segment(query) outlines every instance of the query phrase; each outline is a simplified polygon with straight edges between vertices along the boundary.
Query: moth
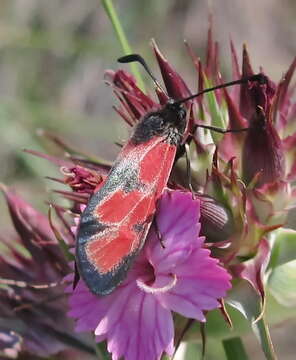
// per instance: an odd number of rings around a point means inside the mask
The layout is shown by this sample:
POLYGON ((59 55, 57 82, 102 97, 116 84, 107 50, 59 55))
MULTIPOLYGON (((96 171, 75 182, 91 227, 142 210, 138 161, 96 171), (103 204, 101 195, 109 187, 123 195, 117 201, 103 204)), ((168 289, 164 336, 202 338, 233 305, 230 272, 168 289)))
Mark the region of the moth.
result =
MULTIPOLYGON (((106 295, 112 292, 124 279, 135 258, 143 247, 155 213, 158 200, 167 184, 174 162, 177 149, 182 142, 186 125, 186 112, 184 103, 206 92, 227 86, 260 79, 257 74, 251 78, 238 80, 211 88, 183 99, 177 100, 169 99, 165 105, 159 110, 147 113, 136 126, 130 138, 119 154, 109 174, 103 184, 91 197, 81 216, 76 242, 76 262, 79 273, 93 294, 106 295)), ((136 54, 132 54, 119 59, 121 62, 140 61, 155 81, 143 58, 136 54)), ((220 130, 225 133, 230 130, 220 130)))

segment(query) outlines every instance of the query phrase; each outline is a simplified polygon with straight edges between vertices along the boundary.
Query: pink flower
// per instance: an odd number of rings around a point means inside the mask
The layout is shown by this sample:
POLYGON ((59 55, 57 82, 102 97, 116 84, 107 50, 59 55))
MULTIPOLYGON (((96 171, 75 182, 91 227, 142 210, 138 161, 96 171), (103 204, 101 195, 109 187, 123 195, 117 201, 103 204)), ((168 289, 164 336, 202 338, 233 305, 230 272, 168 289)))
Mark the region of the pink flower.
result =
POLYGON ((94 331, 98 341, 108 340, 108 351, 112 353, 113 360, 123 357, 129 360, 137 359, 148 360, 159 359, 163 351, 172 356, 174 349, 174 329, 172 311, 176 312, 188 318, 192 318, 204 323, 205 319, 204 311, 219 307, 218 300, 226 295, 226 291, 230 288, 230 276, 225 269, 218 265, 218 260, 210 257, 210 250, 203 248, 204 238, 199 236, 200 226, 199 220, 200 214, 200 205, 199 200, 192 200, 192 194, 178 191, 166 191, 161 199, 156 216, 158 230, 161 235, 161 241, 153 225, 150 231, 145 247, 136 260, 125 281, 112 293, 106 296, 98 296, 91 293, 81 279, 73 292, 69 287, 68 292, 72 293, 69 300, 71 309, 69 315, 77 320, 76 331, 94 331))

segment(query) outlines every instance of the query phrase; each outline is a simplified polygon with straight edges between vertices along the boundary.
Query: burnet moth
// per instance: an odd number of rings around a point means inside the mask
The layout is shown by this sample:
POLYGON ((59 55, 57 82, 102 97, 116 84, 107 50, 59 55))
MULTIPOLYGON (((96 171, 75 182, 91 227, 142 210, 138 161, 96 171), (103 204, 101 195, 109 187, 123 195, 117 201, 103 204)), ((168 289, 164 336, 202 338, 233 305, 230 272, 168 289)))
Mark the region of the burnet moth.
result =
MULTIPOLYGON (((130 139, 122 149, 104 183, 91 197, 81 216, 76 241, 76 263, 79 274, 93 293, 101 295, 106 295, 112 292, 125 278, 135 258, 144 245, 147 234, 151 225, 158 201, 168 181, 174 163, 177 147, 181 144, 186 126, 186 112, 183 103, 207 92, 224 87, 251 81, 262 81, 262 73, 251 77, 216 86, 180 100, 169 99, 162 109, 147 113, 136 126, 130 139)), ((160 87, 141 55, 132 54, 119 59, 120 62, 138 61, 143 65, 158 87, 160 87)), ((218 129, 201 125, 200 126, 216 130, 218 129)), ((225 133, 230 130, 220 130, 225 133)))

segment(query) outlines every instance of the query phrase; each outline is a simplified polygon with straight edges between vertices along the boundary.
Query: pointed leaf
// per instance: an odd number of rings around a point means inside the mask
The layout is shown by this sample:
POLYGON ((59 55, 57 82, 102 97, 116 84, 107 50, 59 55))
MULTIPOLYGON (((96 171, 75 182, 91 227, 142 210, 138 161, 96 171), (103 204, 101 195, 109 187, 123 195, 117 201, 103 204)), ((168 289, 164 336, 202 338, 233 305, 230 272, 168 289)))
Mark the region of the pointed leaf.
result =
MULTIPOLYGON (((227 110, 225 106, 223 110, 222 104, 221 107, 218 103, 216 95, 214 91, 213 91, 206 94, 208 105, 209 112, 211 119, 211 125, 220 128, 225 129, 226 127, 226 123, 225 119, 227 115, 227 110)), ((223 135, 216 133, 212 132, 212 136, 215 144, 219 142, 223 136, 223 135)), ((212 84, 206 76, 204 76, 205 88, 209 88, 214 85, 212 85, 212 84)))

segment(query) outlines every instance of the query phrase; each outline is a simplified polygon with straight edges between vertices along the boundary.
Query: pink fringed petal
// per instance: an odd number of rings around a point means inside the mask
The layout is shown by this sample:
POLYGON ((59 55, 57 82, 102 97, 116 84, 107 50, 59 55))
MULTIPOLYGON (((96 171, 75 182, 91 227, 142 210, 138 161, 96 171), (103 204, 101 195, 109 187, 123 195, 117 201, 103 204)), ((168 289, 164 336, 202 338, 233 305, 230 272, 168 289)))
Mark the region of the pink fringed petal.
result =
POLYGON ((230 276, 225 269, 218 265, 216 260, 209 256, 209 251, 205 249, 200 249, 194 251, 188 260, 178 267, 172 270, 175 274, 177 278, 177 284, 172 290, 158 296, 162 304, 168 308, 185 316, 190 318, 194 318, 200 321, 206 321, 202 311, 209 310, 219 307, 218 299, 224 297, 227 291, 230 287, 230 276))
POLYGON ((154 296, 152 296, 136 289, 134 284, 117 291, 116 298, 97 327, 95 333, 97 335, 102 335, 106 334, 108 343, 108 349, 113 355, 112 359, 116 360, 123 356, 127 359, 131 360, 144 359, 142 360, 158 359, 164 350, 171 353, 173 349, 172 347, 173 337, 173 326, 172 317, 170 311, 162 307, 154 296))

